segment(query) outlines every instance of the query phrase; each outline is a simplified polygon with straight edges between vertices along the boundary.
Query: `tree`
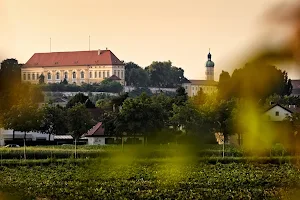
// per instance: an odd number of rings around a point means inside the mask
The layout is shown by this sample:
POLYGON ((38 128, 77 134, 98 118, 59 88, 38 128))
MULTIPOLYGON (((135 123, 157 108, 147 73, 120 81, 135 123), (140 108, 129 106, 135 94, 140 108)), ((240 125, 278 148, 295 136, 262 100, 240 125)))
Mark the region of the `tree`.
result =
POLYGON ((175 100, 175 104, 178 105, 182 105, 188 100, 188 96, 184 88, 183 87, 179 87, 176 91, 175 100))
POLYGON ((87 109, 88 108, 95 108, 95 106, 89 99, 89 98, 82 93, 79 93, 77 94, 69 100, 69 101, 66 106, 67 108, 71 108, 77 104, 80 103, 85 105, 87 109))
POLYGON ((134 138, 137 135, 142 135, 146 138, 152 135, 149 135, 158 131, 162 129, 164 125, 164 118, 161 105, 156 104, 152 101, 150 97, 143 93, 141 96, 134 99, 129 98, 125 100, 123 104, 122 109, 117 116, 115 121, 116 131, 117 134, 121 134, 126 133, 129 135, 133 135, 134 138))
POLYGON ((152 91, 148 88, 146 87, 140 87, 142 88, 137 88, 129 92, 129 96, 134 98, 135 97, 139 96, 143 93, 145 93, 149 96, 153 95, 152 91))
POLYGON ((159 62, 155 61, 149 66, 144 69, 148 72, 150 79, 150 85, 156 87, 177 87, 181 85, 185 77, 184 76, 184 71, 183 69, 172 66, 172 62, 171 61, 163 62, 159 62))
POLYGON ((231 96, 230 92, 231 88, 231 81, 230 83, 231 78, 228 72, 222 70, 222 72, 219 77, 218 90, 218 94, 220 99, 229 99, 231 96))
POLYGON ((90 114, 86 109, 86 108, 83 104, 79 103, 77 103, 72 107, 67 110, 67 125, 69 132, 73 137, 75 141, 75 159, 77 155, 77 143, 78 139, 92 127, 92 118, 90 114))
POLYGON ((200 89, 197 94, 198 95, 196 95, 191 98, 191 102, 195 105, 203 105, 206 101, 207 95, 204 93, 202 88, 200 88, 200 89))
POLYGON ((175 129, 176 130, 180 130, 185 133, 186 138, 185 136, 184 138, 186 139, 190 138, 192 140, 188 141, 194 143, 205 142, 211 142, 213 135, 212 133, 214 129, 214 119, 211 114, 213 114, 211 110, 206 110, 197 108, 193 103, 189 102, 185 104, 180 106, 173 104, 173 114, 170 118, 171 123, 175 129))
POLYGON ((234 99, 227 101, 222 100, 217 106, 217 107, 215 111, 215 121, 218 123, 216 127, 216 131, 223 133, 225 142, 228 140, 228 136, 232 134, 234 134, 235 128, 235 124, 236 122, 235 117, 237 117, 236 110, 235 111, 236 105, 236 100, 234 99))
POLYGON ((144 69, 140 68, 134 68, 129 71, 127 77, 128 75, 128 79, 127 85, 137 87, 145 87, 149 85, 149 78, 148 74, 144 69))
POLYGON ((65 77, 64 80, 63 79, 62 84, 67 85, 68 83, 68 82, 65 77))
POLYGON ((231 96, 241 98, 239 97, 245 98, 252 99, 256 101, 261 100, 265 100, 269 96, 273 94, 277 94, 282 96, 290 94, 292 88, 286 72, 278 69, 274 66, 263 63, 251 63, 246 65, 242 68, 234 70, 230 80, 229 86, 231 86, 228 92, 231 96), (259 77, 256 76, 259 71, 259 77))
POLYGON ((0 74, 0 91, 4 91, 5 90, 7 91, 11 89, 14 85, 18 85, 21 81, 21 64, 19 64, 17 60, 10 58, 12 59, 7 59, 2 61, 1 63, 0 74))
POLYGON ((85 102, 85 107, 88 108, 95 108, 95 104, 89 99, 88 98, 85 102))
POLYGON ((123 104, 124 101, 129 97, 128 93, 125 93, 116 97, 112 98, 111 102, 111 106, 112 106, 114 111, 119 111, 119 109, 123 104))
POLYGON ((39 130, 39 121, 38 108, 36 104, 32 104, 31 102, 22 102, 18 104, 13 106, 11 110, 5 114, 4 121, 4 128, 9 129, 13 129, 13 131, 17 131, 24 132, 24 139, 23 137, 24 143, 24 159, 26 159, 26 133, 30 132, 31 131, 35 131, 39 130))
POLYGON ((42 73, 38 78, 39 78, 38 81, 39 79, 39 83, 40 85, 45 83, 45 77, 42 73))
POLYGON ((149 82, 149 77, 147 72, 142 68, 136 64, 132 62, 129 62, 125 64, 125 81, 127 86, 144 87, 148 86, 149 82))
POLYGON ((47 105, 40 109, 41 120, 40 121, 40 130, 42 133, 49 134, 49 141, 51 136, 52 135, 61 135, 67 133, 67 123, 66 125, 67 120, 65 114, 65 112, 62 107, 49 105, 47 105))
POLYGON ((18 91, 16 91, 20 85, 21 81, 21 66, 16 59, 6 59, 1 62, 0 71, 0 120, 0 124, 2 123, 3 119, 3 113, 9 111, 14 103, 14 102, 18 100, 18 98, 14 98, 19 94, 15 93, 18 91))

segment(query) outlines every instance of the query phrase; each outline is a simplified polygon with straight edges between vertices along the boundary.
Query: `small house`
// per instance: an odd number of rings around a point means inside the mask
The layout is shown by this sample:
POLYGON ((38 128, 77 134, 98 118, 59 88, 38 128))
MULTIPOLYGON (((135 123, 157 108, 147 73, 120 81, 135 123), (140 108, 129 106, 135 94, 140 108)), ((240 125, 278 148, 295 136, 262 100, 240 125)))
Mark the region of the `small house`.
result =
MULTIPOLYGON (((122 142, 122 138, 114 136, 106 135, 104 130, 103 123, 101 122, 99 122, 94 126, 86 133, 82 139, 84 139, 86 138, 88 142, 88 145, 98 145, 117 144, 121 144, 122 142)), ((133 137, 131 136, 123 136, 123 142, 125 143, 129 143, 140 144, 144 143, 144 137, 140 136, 133 137)))

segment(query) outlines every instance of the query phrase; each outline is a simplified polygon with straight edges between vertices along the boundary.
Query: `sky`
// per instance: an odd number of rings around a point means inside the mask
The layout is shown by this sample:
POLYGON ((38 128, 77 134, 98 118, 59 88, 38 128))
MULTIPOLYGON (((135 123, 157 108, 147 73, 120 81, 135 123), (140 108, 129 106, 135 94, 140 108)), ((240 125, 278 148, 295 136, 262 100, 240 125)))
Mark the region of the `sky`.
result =
MULTIPOLYGON (((259 35, 264 31, 258 25, 265 10, 282 0, 159 0, 49 0, 0 0, 0 60, 7 58, 16 58, 20 63, 24 63, 36 52, 50 52, 50 36, 52 52, 89 50, 89 35, 91 50, 103 49, 108 48, 121 60, 134 62, 143 67, 150 65, 152 61, 172 61, 173 65, 184 69, 186 77, 190 79, 205 79, 205 64, 208 52, 210 48, 215 67, 215 76, 217 80, 222 69, 231 72, 233 68, 231 63, 236 60, 243 59, 245 53, 255 48, 259 35)), ((291 69, 287 70, 291 78, 300 78, 300 74, 291 69)))

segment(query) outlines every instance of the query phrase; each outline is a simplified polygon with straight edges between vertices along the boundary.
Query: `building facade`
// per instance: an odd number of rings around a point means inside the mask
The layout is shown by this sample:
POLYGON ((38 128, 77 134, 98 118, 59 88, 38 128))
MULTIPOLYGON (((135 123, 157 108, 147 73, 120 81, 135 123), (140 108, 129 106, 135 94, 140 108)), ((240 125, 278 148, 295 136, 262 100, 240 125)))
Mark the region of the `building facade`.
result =
POLYGON ((40 53, 36 53, 22 66, 21 71, 21 76, 22 81, 34 83, 38 83, 41 75, 44 75, 44 83, 59 83, 64 80, 67 80, 69 84, 74 84, 81 85, 82 83, 86 83, 90 84, 95 83, 99 83, 105 79, 113 77, 118 77, 121 84, 125 86, 125 67, 124 63, 119 60, 110 50, 98 50, 94 51, 85 51, 63 52, 40 53))
POLYGON ((214 93, 218 90, 217 89, 218 82, 214 81, 214 68, 215 64, 214 63, 211 59, 211 54, 209 50, 208 59, 205 66, 206 68, 206 73, 205 71, 206 76, 206 80, 187 80, 187 79, 183 82, 182 87, 184 87, 189 97, 190 96, 191 97, 197 95, 200 90, 201 92, 201 90, 205 93, 210 94, 214 93))

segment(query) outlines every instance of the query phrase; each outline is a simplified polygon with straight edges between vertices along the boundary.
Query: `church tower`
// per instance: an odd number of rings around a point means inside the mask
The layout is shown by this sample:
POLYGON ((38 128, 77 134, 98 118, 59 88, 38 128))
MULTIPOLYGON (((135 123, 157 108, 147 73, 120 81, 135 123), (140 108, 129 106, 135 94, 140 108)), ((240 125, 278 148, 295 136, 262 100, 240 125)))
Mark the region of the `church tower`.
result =
POLYGON ((209 49, 208 59, 206 63, 206 80, 213 80, 214 82, 214 63, 211 59, 211 56, 210 51, 209 49))

